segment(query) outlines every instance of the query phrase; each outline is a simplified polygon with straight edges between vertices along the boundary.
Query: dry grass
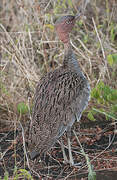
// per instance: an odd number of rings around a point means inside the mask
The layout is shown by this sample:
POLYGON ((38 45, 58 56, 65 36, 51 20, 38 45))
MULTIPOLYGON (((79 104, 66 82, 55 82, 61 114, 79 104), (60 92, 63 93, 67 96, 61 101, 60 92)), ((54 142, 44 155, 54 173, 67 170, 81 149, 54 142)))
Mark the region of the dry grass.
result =
MULTIPOLYGON (((64 55, 63 44, 58 39, 54 30, 54 24, 57 18, 63 15, 70 14, 76 14, 80 1, 74 0, 69 1, 55 0, 39 0, 41 1, 31 0, 18 1, 12 0, 2 0, 0 7, 0 69, 1 73, 0 82, 0 124, 2 128, 7 128, 11 125, 10 129, 13 128, 12 124, 14 124, 19 120, 25 121, 30 118, 33 101, 33 97, 36 85, 40 78, 47 72, 60 66, 64 55), (17 106, 20 102, 24 102, 28 106, 29 112, 25 114, 19 114, 17 110, 17 106)), ((117 64, 111 67, 108 63, 107 58, 108 54, 117 54, 117 2, 113 0, 91 0, 90 4, 87 7, 85 15, 87 19, 82 19, 76 24, 71 36, 71 43, 78 60, 91 85, 92 89, 101 81, 113 88, 117 90, 117 64)), ((89 110, 94 106, 98 108, 101 105, 91 99, 88 109, 89 110)), ((109 111, 105 104, 101 106, 109 111)))
MULTIPOLYGON (((20 102, 25 102, 30 108, 32 105, 32 99, 36 84, 44 73, 58 67, 62 62, 64 50, 63 49, 63 45, 58 39, 54 30, 54 21, 60 16, 67 14, 75 14, 79 3, 75 1, 64 2, 55 0, 37 2, 37 1, 17 1, 13 0, 11 1, 3 0, 0 6, 1 10, 0 15, 1 16, 0 23, 0 42, 1 46, 0 59, 1 63, 0 65, 1 75, 0 84, 1 88, 0 107, 0 116, 1 121, 19 120, 19 116, 17 113, 17 104, 20 102)), ((72 45, 83 70, 87 76, 90 82, 92 89, 101 80, 113 87, 117 89, 117 86, 112 78, 112 68, 108 66, 107 55, 111 53, 117 53, 117 49, 115 45, 116 42, 111 38, 111 32, 116 20, 116 16, 117 5, 113 0, 111 4, 110 0, 106 0, 101 3, 101 1, 91 1, 91 5, 88 6, 86 12, 86 20, 82 19, 76 25, 71 35, 72 45)))

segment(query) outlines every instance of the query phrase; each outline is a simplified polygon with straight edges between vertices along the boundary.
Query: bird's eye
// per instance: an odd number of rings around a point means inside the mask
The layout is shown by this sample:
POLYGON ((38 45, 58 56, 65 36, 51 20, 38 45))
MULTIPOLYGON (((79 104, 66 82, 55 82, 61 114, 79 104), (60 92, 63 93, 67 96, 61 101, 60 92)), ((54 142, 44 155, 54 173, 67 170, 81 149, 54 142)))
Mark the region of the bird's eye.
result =
POLYGON ((66 21, 66 24, 71 24, 73 22, 71 21, 66 21))

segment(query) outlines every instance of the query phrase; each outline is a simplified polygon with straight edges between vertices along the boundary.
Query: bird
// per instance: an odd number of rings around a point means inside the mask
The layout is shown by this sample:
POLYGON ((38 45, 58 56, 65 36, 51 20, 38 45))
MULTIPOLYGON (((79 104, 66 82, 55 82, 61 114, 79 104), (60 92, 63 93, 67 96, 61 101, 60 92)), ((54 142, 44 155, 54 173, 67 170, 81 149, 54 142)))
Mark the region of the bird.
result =
MULTIPOLYGON (((64 56, 62 66, 52 71, 45 74, 39 81, 37 85, 34 97, 34 105, 32 115, 32 119, 30 125, 28 143, 29 150, 31 159, 35 159, 39 155, 45 154, 52 148, 59 138, 61 138, 66 130, 68 138, 69 162, 72 166, 75 163, 72 156, 70 139, 71 129, 72 126, 76 120, 79 121, 81 117, 83 110, 87 107, 90 96, 90 86, 88 81, 81 69, 78 61, 73 51, 69 36, 76 22, 81 15, 77 14, 78 15, 69 15, 63 16, 58 19, 55 24, 55 29, 59 39, 63 42, 64 46, 64 56)), ((63 155, 66 162, 67 160, 62 147, 63 155)))

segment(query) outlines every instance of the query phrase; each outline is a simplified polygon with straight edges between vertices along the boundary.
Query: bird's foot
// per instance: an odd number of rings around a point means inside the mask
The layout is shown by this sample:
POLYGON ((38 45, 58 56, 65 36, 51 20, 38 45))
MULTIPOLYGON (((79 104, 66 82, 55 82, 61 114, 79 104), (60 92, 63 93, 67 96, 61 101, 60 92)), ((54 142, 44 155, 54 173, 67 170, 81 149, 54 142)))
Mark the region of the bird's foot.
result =
POLYGON ((80 162, 74 162, 73 160, 71 161, 67 159, 68 160, 64 160, 63 163, 70 166, 70 167, 74 167, 81 168, 82 167, 82 163, 80 162))
POLYGON ((70 166, 74 166, 74 162, 72 157, 70 157, 69 161, 65 153, 63 153, 63 159, 64 157, 63 163, 65 164, 69 164, 70 166))

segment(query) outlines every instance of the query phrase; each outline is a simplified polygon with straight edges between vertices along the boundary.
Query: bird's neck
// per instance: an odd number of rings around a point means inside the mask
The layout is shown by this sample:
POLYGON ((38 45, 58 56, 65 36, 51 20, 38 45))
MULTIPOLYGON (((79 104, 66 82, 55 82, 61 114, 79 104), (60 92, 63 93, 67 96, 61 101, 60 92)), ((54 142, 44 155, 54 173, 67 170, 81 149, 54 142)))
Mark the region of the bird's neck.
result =
POLYGON ((69 43, 65 43, 64 46, 65 51, 64 54, 63 67, 68 68, 72 71, 78 73, 78 74, 82 74, 82 72, 77 59, 76 58, 75 54, 73 52, 70 42, 69 43))

